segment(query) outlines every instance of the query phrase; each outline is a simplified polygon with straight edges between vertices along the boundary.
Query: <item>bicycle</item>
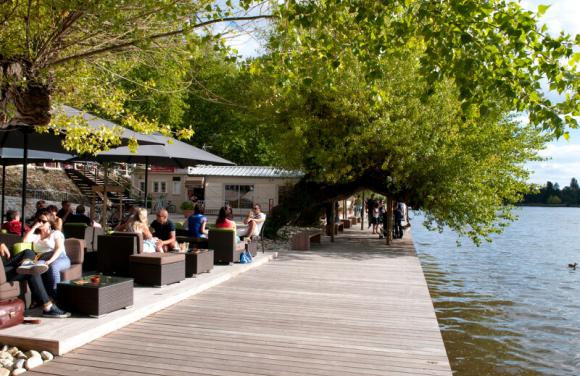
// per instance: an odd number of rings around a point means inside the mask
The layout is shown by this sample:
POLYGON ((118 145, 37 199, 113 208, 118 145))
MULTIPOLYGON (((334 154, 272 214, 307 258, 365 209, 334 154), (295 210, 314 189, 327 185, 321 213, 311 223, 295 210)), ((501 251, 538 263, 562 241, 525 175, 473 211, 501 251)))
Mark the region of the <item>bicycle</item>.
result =
POLYGON ((169 213, 175 213, 176 211, 176 206, 170 203, 172 202, 168 201, 167 202, 166 209, 168 212, 169 213))

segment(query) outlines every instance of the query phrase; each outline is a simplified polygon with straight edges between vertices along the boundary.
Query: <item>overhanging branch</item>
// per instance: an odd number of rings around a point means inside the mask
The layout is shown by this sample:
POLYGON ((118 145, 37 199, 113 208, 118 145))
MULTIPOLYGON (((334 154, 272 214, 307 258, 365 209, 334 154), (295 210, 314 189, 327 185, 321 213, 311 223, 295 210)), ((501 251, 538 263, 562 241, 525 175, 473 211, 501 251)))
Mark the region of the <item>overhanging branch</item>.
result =
MULTIPOLYGON (((87 59, 89 57, 113 51, 120 50, 137 45, 139 43, 136 40, 113 46, 106 47, 101 49, 75 55, 60 59, 48 64, 49 67, 61 65, 70 61, 87 59)), ((198 24, 192 27, 192 29, 196 29, 202 27, 212 24, 222 22, 245 21, 261 19, 270 19, 275 16, 270 15, 258 15, 260 16, 221 18, 223 19, 212 20, 198 24)), ((149 40, 154 40, 177 35, 185 33, 184 29, 174 31, 155 35, 148 37, 149 40)))

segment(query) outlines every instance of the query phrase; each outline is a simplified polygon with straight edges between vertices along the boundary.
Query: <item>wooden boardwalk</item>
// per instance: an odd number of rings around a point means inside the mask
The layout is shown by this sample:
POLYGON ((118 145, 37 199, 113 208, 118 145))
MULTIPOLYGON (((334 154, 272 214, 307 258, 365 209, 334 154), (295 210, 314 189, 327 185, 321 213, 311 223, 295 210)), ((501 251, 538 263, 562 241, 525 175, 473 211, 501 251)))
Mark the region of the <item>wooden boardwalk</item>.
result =
POLYGON ((390 248, 367 231, 348 229, 331 244, 326 236, 321 246, 313 245, 310 251, 281 252, 277 259, 85 345, 31 371, 25 375, 84 375, 88 376, 185 375, 243 376, 258 375, 277 376, 452 375, 422 269, 410 239, 399 240, 390 248))

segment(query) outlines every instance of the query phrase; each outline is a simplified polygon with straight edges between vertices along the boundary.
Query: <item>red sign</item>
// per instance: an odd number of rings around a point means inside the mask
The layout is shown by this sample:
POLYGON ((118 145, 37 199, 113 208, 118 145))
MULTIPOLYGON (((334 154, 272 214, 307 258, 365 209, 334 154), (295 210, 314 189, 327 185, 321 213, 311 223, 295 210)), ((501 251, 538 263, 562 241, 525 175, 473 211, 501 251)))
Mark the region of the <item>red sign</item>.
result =
POLYGON ((151 172, 168 172, 173 173, 175 168, 173 167, 167 167, 155 166, 151 166, 151 172))

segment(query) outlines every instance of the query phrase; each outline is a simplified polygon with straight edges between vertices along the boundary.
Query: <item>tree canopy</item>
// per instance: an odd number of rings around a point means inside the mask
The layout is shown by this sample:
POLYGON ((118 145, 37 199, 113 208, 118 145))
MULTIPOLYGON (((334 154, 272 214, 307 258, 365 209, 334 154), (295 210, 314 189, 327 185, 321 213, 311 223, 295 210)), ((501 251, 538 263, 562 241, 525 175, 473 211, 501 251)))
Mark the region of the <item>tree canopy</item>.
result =
MULTIPOLYGON (((216 50, 229 51, 223 36, 233 32, 248 32, 258 39, 264 24, 255 24, 256 19, 271 21, 278 31, 271 43, 273 58, 267 66, 254 66, 254 71, 263 67, 276 74, 280 87, 285 87, 291 77, 299 76, 307 83, 319 78, 331 86, 347 52, 355 56, 362 65, 362 74, 373 93, 372 102, 381 102, 380 92, 373 90, 373 82, 384 77, 381 60, 390 57, 404 57, 419 49, 420 75, 427 84, 420 96, 425 99, 434 92, 437 83, 452 78, 463 110, 467 112, 473 107, 486 117, 502 113, 487 100, 490 96, 506 98, 512 110, 529 112, 531 123, 565 136, 566 126, 578 127, 574 117, 579 115, 577 64, 580 58, 573 50, 580 40, 564 34, 555 37, 545 34, 546 28, 537 25, 537 15, 523 10, 517 3, 500 0, 462 0, 440 1, 416 0, 292 0, 276 2, 244 0, 220 2, 213 0, 174 1, 150 0, 111 1, 107 0, 26 0, 0 2, 0 123, 4 127, 19 123, 44 126, 49 124, 51 105, 62 103, 85 108, 90 105, 96 106, 140 131, 159 130, 167 134, 168 129, 122 109, 122 104, 131 94, 109 84, 127 78, 125 73, 142 64, 153 67, 186 86, 194 80, 194 75, 183 62, 198 52, 200 46, 211 44, 216 50), (539 84, 544 78, 551 89, 568 95, 560 104, 547 99, 539 84), (316 70, 295 64, 300 58, 325 61, 324 65, 315 64, 316 70)), ((188 136, 192 133, 182 128, 177 136, 188 136)), ((140 83, 153 91, 155 82, 140 83)), ((539 6, 538 16, 545 12, 547 6, 539 6)))
MULTIPOLYGON (((437 83, 433 94, 423 101, 420 95, 428 84, 421 79, 418 59, 396 58, 381 59, 380 66, 385 78, 374 80, 374 87, 381 96, 380 106, 372 101, 374 95, 360 78, 364 71, 363 64, 351 55, 343 54, 342 68, 335 72, 333 89, 329 90, 324 81, 305 82, 299 76, 289 80, 290 93, 264 110, 272 114, 266 119, 275 119, 272 128, 279 140, 275 145, 277 164, 289 169, 299 169, 307 173, 303 183, 298 185, 297 196, 290 199, 302 205, 305 201, 311 204, 343 199, 366 188, 404 202, 413 208, 425 210, 428 224, 436 229, 448 226, 478 242, 492 233, 500 231, 513 214, 503 205, 517 203, 528 189, 526 181, 529 172, 522 165, 528 161, 541 159, 537 154, 548 138, 532 125, 522 125, 512 120, 505 99, 489 97, 486 103, 502 112, 497 116, 488 118, 475 109, 462 110, 455 85, 449 80, 437 83)), ((302 221, 303 215, 299 209, 293 213, 287 210, 281 221, 302 221)), ((313 69, 311 60, 302 63, 313 69)))

